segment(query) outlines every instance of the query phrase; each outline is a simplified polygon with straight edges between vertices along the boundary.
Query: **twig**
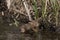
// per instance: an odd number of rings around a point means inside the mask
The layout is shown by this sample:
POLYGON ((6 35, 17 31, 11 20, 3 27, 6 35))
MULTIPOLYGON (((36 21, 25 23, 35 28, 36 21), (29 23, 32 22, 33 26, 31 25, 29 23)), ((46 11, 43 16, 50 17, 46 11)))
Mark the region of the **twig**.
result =
POLYGON ((27 15, 23 13, 19 10, 18 10, 15 8, 12 9, 20 14, 27 16, 27 15))
POLYGON ((12 0, 6 0, 8 9, 10 9, 11 1, 12 0))
POLYGON ((30 21, 32 21, 31 14, 30 16, 30 11, 29 11, 27 2, 24 0, 22 0, 25 7, 27 13, 30 21))

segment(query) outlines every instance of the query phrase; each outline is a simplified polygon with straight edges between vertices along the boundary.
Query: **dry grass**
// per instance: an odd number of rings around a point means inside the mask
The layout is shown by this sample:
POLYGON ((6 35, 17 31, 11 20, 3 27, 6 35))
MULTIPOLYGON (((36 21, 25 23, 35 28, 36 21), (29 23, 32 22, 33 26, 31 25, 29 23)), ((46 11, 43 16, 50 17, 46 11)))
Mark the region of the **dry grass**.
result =
MULTIPOLYGON (((41 17, 43 20, 44 21, 45 19, 47 27, 49 25, 51 25, 48 23, 52 23, 51 24, 57 26, 55 27, 59 26, 59 22, 58 22, 60 19, 58 18, 59 16, 58 17, 59 13, 59 7, 60 9, 59 1, 57 0, 32 0, 34 1, 30 0, 29 1, 27 0, 20 0, 16 1, 16 0, 15 1, 13 0, 12 2, 8 1, 6 1, 10 3, 7 4, 9 11, 10 17, 12 17, 12 21, 13 20, 15 21, 11 24, 13 25, 13 24, 17 26, 21 23, 19 22, 24 20, 23 19, 24 19, 26 21, 29 20, 28 22, 31 21, 33 24, 33 20, 34 21, 40 18, 41 17), (23 15, 24 17, 24 18, 22 17, 20 16, 23 15), (26 17, 27 20, 26 20, 25 19, 26 17), (22 18, 21 20, 20 18, 21 18, 22 18), (39 2, 38 3, 38 1, 39 1, 39 2), (41 15, 42 16, 40 16, 40 15, 41 15)), ((11 18, 9 18, 9 19, 10 19, 11 18)), ((11 20, 10 21, 11 23, 11 20)), ((29 23, 27 23, 27 24, 28 24, 29 23)))

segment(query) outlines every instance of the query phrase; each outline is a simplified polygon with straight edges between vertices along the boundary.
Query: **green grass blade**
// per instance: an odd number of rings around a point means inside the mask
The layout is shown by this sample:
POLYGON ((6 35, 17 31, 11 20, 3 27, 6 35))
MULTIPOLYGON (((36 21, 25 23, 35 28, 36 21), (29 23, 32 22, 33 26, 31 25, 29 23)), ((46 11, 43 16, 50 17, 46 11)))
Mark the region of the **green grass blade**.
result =
POLYGON ((37 4, 36 0, 33 0, 33 5, 34 3, 33 8, 35 12, 35 15, 36 19, 39 18, 38 9, 37 8, 37 4))

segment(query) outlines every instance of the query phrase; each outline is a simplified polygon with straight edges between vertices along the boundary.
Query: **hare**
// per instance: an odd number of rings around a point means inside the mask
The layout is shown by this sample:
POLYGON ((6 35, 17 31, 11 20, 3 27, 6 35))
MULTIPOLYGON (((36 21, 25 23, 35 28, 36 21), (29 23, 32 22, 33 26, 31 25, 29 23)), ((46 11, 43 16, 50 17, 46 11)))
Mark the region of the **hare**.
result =
POLYGON ((20 29, 22 33, 23 31, 23 33, 28 30, 32 30, 31 29, 35 32, 38 32, 38 29, 39 23, 35 21, 31 21, 33 22, 30 22, 27 24, 21 26, 20 29))

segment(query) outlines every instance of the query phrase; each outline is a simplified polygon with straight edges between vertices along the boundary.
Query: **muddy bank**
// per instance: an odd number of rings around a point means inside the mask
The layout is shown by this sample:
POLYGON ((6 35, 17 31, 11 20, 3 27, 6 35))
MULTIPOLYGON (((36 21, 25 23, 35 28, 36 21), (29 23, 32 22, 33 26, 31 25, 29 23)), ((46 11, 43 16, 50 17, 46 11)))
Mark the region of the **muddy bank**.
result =
POLYGON ((0 26, 0 40, 60 40, 60 33, 56 32, 43 31, 41 31, 38 33, 28 34, 30 33, 25 34, 27 33, 21 33, 18 27, 16 27, 10 26, 10 27, 5 25, 4 26, 0 26))

